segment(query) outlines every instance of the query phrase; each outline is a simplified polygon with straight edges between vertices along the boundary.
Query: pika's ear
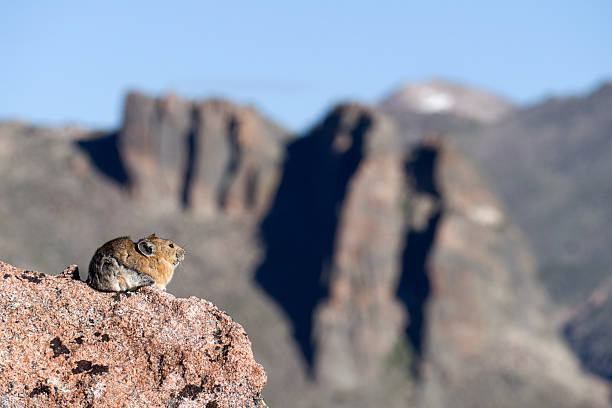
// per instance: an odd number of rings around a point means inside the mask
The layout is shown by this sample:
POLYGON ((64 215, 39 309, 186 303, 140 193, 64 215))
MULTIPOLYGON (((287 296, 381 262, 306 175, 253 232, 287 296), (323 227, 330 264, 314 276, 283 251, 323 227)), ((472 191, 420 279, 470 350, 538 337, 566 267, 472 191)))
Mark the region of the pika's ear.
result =
POLYGON ((137 246, 138 251, 143 255, 149 257, 153 255, 155 251, 156 248, 154 244, 147 239, 146 238, 138 241, 137 246))

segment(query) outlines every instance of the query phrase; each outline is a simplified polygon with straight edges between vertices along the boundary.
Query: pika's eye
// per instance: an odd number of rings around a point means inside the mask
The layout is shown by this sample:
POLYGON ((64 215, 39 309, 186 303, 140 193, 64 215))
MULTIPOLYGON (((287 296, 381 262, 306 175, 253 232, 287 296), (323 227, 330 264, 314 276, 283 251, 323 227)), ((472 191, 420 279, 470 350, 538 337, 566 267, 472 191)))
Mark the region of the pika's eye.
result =
POLYGON ((169 245, 170 248, 174 248, 174 246, 172 243, 170 244, 169 245))

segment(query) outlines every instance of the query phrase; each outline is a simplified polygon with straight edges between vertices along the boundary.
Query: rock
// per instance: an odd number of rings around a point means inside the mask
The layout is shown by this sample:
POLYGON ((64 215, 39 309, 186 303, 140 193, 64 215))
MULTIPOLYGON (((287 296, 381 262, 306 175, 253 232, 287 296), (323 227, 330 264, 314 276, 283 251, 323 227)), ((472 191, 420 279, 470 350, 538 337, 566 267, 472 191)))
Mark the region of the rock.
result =
POLYGON ((55 278, 36 271, 23 270, 0 261, 0 318, 2 322, 0 337, 0 404, 7 407, 37 407, 60 406, 91 407, 265 407, 260 394, 266 383, 266 376, 262 367, 254 361, 249 340, 243 328, 209 302, 195 298, 179 299, 160 290, 144 288, 138 292, 125 294, 97 292, 77 279, 78 271, 74 265, 55 278))
MULTIPOLYGON (((398 341, 405 323, 406 316, 394 294, 398 273, 397 255, 401 250, 403 235, 401 201, 404 183, 401 152, 396 149, 398 133, 393 123, 386 117, 364 106, 349 105, 336 108, 333 113, 343 118, 336 128, 328 126, 309 136, 315 138, 328 134, 333 135, 326 156, 333 157, 340 161, 343 154, 349 156, 351 152, 342 146, 349 146, 355 159, 354 165, 344 187, 345 194, 336 206, 338 219, 334 247, 327 278, 328 296, 319 306, 313 316, 315 326, 313 339, 316 347, 315 376, 324 388, 346 392, 364 392, 381 383, 386 370, 384 363, 398 341)), ((342 170, 320 169, 320 184, 333 183, 333 179, 344 172, 342 170)))
POLYGON ((538 284, 534 260, 520 232, 507 220, 503 206, 484 184, 475 168, 450 145, 440 140, 426 143, 425 147, 434 151, 433 180, 441 201, 441 213, 423 272, 426 276, 429 292, 424 302, 423 346, 420 352, 420 386, 419 405, 431 408, 452 406, 457 408, 478 406, 491 407, 608 407, 606 385, 584 374, 573 356, 560 340, 553 321, 549 318, 551 309, 538 284))
POLYGON ((131 93, 127 96, 123 124, 119 136, 119 152, 125 163, 132 193, 142 200, 164 198, 158 205, 163 204, 169 208, 185 208, 197 213, 208 215, 224 212, 232 214, 259 214, 267 205, 276 185, 278 167, 282 159, 282 142, 288 138, 288 133, 262 117, 250 108, 240 107, 226 101, 212 100, 193 102, 182 100, 173 95, 157 99, 153 99, 137 93, 131 93))
MULTIPOLYGON (((310 399, 294 401, 292 406, 309 407, 313 406, 366 407, 382 404, 387 407, 405 406, 405 393, 410 390, 409 374, 396 364, 391 356, 401 336, 406 316, 393 292, 397 277, 397 256, 403 236, 401 201, 403 190, 402 152, 396 148, 398 135, 392 121, 372 109, 356 103, 336 106, 322 122, 304 136, 289 145, 281 183, 273 204, 262 224, 262 234, 266 247, 265 259, 256 272, 256 281, 283 309, 293 329, 293 335, 305 364, 305 370, 314 381, 310 399)), ((307 392, 303 388, 295 394, 307 392)), ((300 378, 292 372, 292 378, 300 378)))
POLYGON ((456 136, 456 140, 461 143, 463 149, 483 170, 503 200, 511 216, 529 239, 539 262, 539 273, 553 300, 559 305, 557 318, 564 319, 566 310, 576 308, 609 277, 612 254, 609 243, 612 239, 612 208, 609 204, 612 193, 610 178, 612 171, 612 118, 612 83, 608 82, 582 96, 549 99, 535 105, 522 108, 493 126, 483 128, 469 137, 456 136))
MULTIPOLYGON (((608 81, 584 95, 550 98, 532 105, 516 108, 488 123, 466 121, 465 115, 453 115, 452 106, 434 113, 427 113, 414 108, 419 101, 445 101, 436 92, 454 96, 452 89, 430 83, 419 86, 409 86, 393 94, 379 105, 399 122, 403 138, 414 141, 427 131, 443 132, 479 167, 478 171, 504 203, 509 221, 500 218, 503 214, 490 207, 474 207, 466 210, 466 215, 476 223, 498 225, 507 222, 515 223, 523 231, 536 258, 538 275, 557 307, 550 312, 549 320, 557 322, 560 331, 570 311, 580 309, 591 293, 600 293, 610 274, 612 255, 609 243, 612 239, 612 208, 609 204, 612 193, 610 178, 612 171, 612 83, 608 81)), ((609 341, 610 336, 602 325, 576 321, 578 314, 595 323, 604 311, 592 309, 591 318, 578 312, 567 327, 577 330, 571 336, 570 343, 582 358, 584 367, 606 366, 605 361, 595 362, 596 356, 603 356, 602 349, 609 341)), ((486 105, 504 107, 487 98, 472 106, 482 113, 489 112, 486 105)))
POLYGON ((579 356, 584 367, 590 371, 612 381, 612 277, 594 291, 584 304, 579 306, 565 325, 564 334, 567 341, 575 352, 579 356))
POLYGON ((583 373, 547 318, 550 309, 537 280, 534 261, 524 238, 508 217, 501 202, 482 180, 476 168, 439 135, 433 134, 404 153, 396 126, 384 115, 361 105, 340 105, 303 138, 291 143, 280 187, 271 210, 261 226, 268 251, 255 279, 285 311, 316 388, 310 400, 295 402, 301 406, 369 407, 373 406, 462 407, 605 407, 607 387, 583 373))

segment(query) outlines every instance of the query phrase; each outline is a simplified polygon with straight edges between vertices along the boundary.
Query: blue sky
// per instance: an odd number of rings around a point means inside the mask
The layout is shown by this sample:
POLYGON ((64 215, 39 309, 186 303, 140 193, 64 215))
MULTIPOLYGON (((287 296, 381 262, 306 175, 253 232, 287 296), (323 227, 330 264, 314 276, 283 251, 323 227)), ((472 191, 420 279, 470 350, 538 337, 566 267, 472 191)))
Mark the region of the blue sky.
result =
POLYGON ((81 1, 4 2, 0 7, 0 119, 17 118, 43 124, 75 123, 95 127, 115 127, 120 123, 123 97, 127 90, 136 89, 156 95, 171 90, 188 98, 225 97, 240 103, 251 104, 289 128, 300 130, 321 116, 335 102, 351 99, 374 103, 401 83, 432 78, 446 78, 492 91, 521 104, 532 103, 548 95, 587 92, 603 80, 612 78, 612 1, 557 1, 469 2, 433 1, 413 3, 406 1, 310 1, 303 4, 264 0, 251 2, 221 1, 166 2, 142 1, 107 1, 94 5, 81 1))

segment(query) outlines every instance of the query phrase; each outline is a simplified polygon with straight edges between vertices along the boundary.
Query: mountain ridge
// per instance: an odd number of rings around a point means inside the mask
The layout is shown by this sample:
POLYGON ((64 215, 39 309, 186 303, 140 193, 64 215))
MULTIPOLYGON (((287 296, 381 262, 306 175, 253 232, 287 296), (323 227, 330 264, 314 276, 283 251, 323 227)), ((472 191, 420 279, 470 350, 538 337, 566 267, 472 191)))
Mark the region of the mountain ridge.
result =
POLYGON ((433 79, 428 81, 407 83, 390 92, 379 104, 382 109, 401 110, 405 112, 411 111, 416 113, 425 114, 447 113, 466 119, 470 119, 485 123, 495 122, 516 109, 516 105, 501 97, 475 87, 463 85, 459 83, 441 79, 433 79))
MULTIPOLYGON (((255 355, 270 372, 267 400, 276 406, 402 407, 409 401, 417 406, 447 406, 451 401, 465 407, 495 401, 499 407, 518 397, 524 406, 605 406, 601 383, 580 373, 539 305, 541 290, 530 262, 530 252, 513 225, 512 217, 461 152, 451 146, 461 141, 451 134, 443 138, 414 133, 410 144, 400 124, 378 109, 356 104, 339 105, 304 136, 274 137, 279 127, 262 126, 258 113, 233 104, 136 95, 127 100, 125 126, 109 134, 46 136, 43 128, 33 135, 23 126, 7 131, 0 140, 0 198, 0 230, 10 232, 12 240, 0 235, 0 243, 9 261, 32 262, 43 272, 69 258, 84 266, 98 243, 128 233, 140 237, 155 232, 186 245, 188 256, 167 290, 182 296, 194 295, 209 298, 243 324, 251 336, 255 355), (253 168, 266 170, 271 177, 258 190, 261 206, 245 206, 250 177, 235 177, 253 168), (126 184, 109 175, 93 157, 104 158, 110 150, 125 164, 126 184), (518 367, 498 357, 509 347, 516 351, 516 358, 527 354, 540 363, 518 367), (187 179, 200 193, 187 207, 182 192, 187 179), (555 361, 563 367, 559 375, 543 375, 540 367, 553 367, 555 361), (499 392, 492 397, 479 385, 484 380, 499 392), (489 248, 478 239, 484 233, 495 245, 489 248), (223 206, 222 191, 237 205, 223 206), (77 227, 80 239, 68 241, 56 238, 74 235, 77 227), (481 367, 463 376, 462 365, 481 367), (463 236, 478 244, 464 249, 463 236), (62 218, 73 220, 69 225, 55 223, 62 218), (351 373, 339 382, 339 373, 351 373), (556 352, 540 353, 548 346, 556 352), (509 334, 512 344, 499 333, 509 334), (374 373, 384 373, 381 382, 374 373)), ((455 122, 480 128, 483 124, 460 118, 455 122)), ((441 117, 428 114, 428 127, 441 117)))

